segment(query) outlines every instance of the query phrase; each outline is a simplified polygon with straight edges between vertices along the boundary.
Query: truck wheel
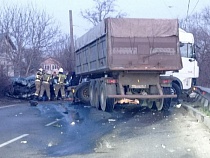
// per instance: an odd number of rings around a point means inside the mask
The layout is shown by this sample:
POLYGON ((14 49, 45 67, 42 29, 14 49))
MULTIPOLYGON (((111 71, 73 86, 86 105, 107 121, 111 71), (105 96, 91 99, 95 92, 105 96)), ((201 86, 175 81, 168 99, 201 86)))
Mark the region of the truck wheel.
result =
POLYGON ((152 109, 154 104, 154 101, 152 101, 148 99, 146 100, 147 106, 148 108, 152 109))
POLYGON ((100 87, 100 101, 101 109, 104 111, 108 112, 112 112, 114 108, 114 98, 107 98, 107 94, 111 94, 116 93, 116 87, 114 91, 114 86, 112 85, 107 85, 104 83, 102 83, 100 87))
POLYGON ((95 106, 95 99, 96 97, 94 92, 95 86, 95 82, 96 81, 92 80, 90 82, 89 90, 90 104, 91 106, 95 106))
POLYGON ((81 84, 77 87, 77 96, 80 100, 82 102, 85 104, 90 104, 89 89, 89 82, 85 82, 81 84))
POLYGON ((162 110, 163 106, 163 102, 165 102, 163 100, 165 99, 157 99, 155 102, 155 103, 157 110, 162 110))
MULTIPOLYGON (((170 98, 165 98, 164 101, 162 110, 164 111, 168 111, 171 105, 171 103, 172 99, 170 98)), ((166 94, 171 94, 171 89, 169 87, 165 87, 164 89, 163 87, 163 93, 166 94)))
POLYGON ((181 89, 176 83, 172 83, 172 94, 176 94, 177 96, 177 98, 173 98, 172 100, 177 103, 179 102, 180 97, 181 93, 181 89))
POLYGON ((101 110, 101 107, 99 99, 100 89, 100 81, 97 81, 94 88, 95 98, 94 102, 95 100, 94 104, 96 107, 96 109, 101 110))

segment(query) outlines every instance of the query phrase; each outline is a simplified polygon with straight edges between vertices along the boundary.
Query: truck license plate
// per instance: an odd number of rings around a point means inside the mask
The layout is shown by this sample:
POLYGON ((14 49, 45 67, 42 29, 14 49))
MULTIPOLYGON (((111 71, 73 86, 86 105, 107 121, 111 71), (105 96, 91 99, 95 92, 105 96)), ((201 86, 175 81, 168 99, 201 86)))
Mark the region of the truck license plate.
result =
POLYGON ((146 85, 131 85, 131 88, 146 88, 146 85))

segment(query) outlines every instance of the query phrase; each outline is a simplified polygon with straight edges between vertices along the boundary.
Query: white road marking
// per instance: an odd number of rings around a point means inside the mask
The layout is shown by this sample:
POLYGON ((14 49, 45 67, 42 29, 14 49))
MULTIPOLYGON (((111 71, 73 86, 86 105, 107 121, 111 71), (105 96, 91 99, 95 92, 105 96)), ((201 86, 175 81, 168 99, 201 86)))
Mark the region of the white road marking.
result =
POLYGON ((45 126, 49 126, 60 121, 60 119, 57 120, 52 122, 45 125, 45 126))
POLYGON ((10 140, 2 144, 0 144, 0 148, 5 146, 20 139, 29 135, 30 134, 24 134, 20 136, 10 140))
POLYGON ((4 106, 0 107, 0 109, 9 108, 10 107, 17 106, 17 103, 16 105, 12 105, 4 106))

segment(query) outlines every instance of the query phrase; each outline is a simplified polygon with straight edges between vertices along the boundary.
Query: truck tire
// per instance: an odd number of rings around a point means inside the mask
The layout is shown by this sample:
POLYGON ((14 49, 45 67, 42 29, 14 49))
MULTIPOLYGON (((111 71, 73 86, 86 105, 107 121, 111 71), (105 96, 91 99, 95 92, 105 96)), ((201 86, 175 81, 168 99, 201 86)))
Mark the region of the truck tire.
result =
POLYGON ((164 99, 156 99, 155 101, 155 105, 158 111, 159 109, 159 111, 162 110, 164 102, 164 99))
POLYGON ((90 105, 89 89, 89 82, 85 82, 83 83, 82 83, 77 87, 76 92, 77 92, 76 95, 77 97, 82 103, 90 105))
POLYGON ((101 109, 104 111, 108 112, 112 112, 114 108, 114 98, 107 98, 107 95, 111 94, 115 94, 116 93, 116 89, 115 85, 107 85, 104 83, 102 83, 100 87, 100 101, 101 109))
POLYGON ((96 109, 101 110, 101 107, 99 99, 100 91, 100 82, 98 79, 98 82, 97 80, 94 88, 95 98, 94 102, 95 100, 94 104, 96 108, 96 109))
POLYGON ((149 109, 154 109, 154 101, 149 99, 146 100, 147 106, 149 109))
POLYGON ((181 94, 181 89, 177 84, 173 82, 172 85, 172 94, 176 94, 177 96, 177 98, 174 98, 171 100, 177 103, 179 103, 179 101, 181 94))
POLYGON ((95 99, 96 97, 94 92, 95 90, 95 82, 96 81, 92 80, 90 82, 89 90, 90 104, 90 105, 95 107, 95 99))
MULTIPOLYGON (((171 105, 171 103, 172 99, 170 98, 164 98, 163 106, 162 110, 164 111, 168 111, 171 105)), ((163 93, 166 94, 171 94, 171 88, 170 87, 166 87, 164 88, 163 89, 163 93)))

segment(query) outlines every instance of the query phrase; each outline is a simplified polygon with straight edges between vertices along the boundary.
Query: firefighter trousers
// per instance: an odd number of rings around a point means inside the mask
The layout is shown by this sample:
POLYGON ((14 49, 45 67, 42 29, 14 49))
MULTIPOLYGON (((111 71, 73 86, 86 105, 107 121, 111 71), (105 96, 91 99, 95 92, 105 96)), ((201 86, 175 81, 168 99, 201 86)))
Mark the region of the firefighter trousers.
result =
POLYGON ((64 98, 65 96, 65 86, 62 84, 56 84, 54 85, 55 91, 55 96, 57 99, 59 91, 59 89, 61 93, 61 97, 64 98))
POLYGON ((40 91, 41 87, 41 81, 40 80, 36 80, 35 83, 36 90, 35 95, 35 96, 39 96, 40 91))
POLYGON ((50 92, 50 84, 47 82, 45 82, 43 81, 41 86, 40 97, 43 97, 45 90, 46 92, 46 94, 49 100, 50 100, 51 95, 50 92))

